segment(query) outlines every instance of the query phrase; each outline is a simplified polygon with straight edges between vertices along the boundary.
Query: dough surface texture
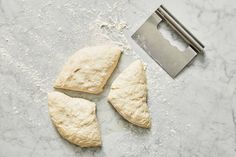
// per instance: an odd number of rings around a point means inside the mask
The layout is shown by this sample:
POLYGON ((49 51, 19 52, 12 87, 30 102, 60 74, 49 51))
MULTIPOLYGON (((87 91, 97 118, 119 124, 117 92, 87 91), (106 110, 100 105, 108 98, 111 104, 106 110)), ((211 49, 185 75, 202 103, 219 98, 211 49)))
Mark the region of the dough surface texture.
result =
POLYGON ((111 75, 118 63, 121 54, 121 50, 117 47, 111 46, 96 46, 94 47, 87 47, 81 49, 75 53, 67 60, 55 82, 54 87, 56 88, 67 89, 75 91, 79 91, 88 93, 97 94, 101 93, 107 81, 111 75))
POLYGON ((91 147, 100 146, 101 144, 101 139, 99 127, 96 116, 96 104, 90 101, 80 98, 73 98, 59 92, 50 92, 52 93, 48 93, 48 101, 49 113, 51 117, 53 123, 61 136, 70 142, 81 147, 91 147))
POLYGON ((112 84, 111 87, 110 92, 108 96, 108 100, 119 113, 124 118, 128 121, 138 126, 146 128, 150 128, 151 126, 151 120, 150 115, 148 110, 147 99, 147 89, 146 76, 143 64, 140 60, 136 60, 127 67, 116 79, 112 84))

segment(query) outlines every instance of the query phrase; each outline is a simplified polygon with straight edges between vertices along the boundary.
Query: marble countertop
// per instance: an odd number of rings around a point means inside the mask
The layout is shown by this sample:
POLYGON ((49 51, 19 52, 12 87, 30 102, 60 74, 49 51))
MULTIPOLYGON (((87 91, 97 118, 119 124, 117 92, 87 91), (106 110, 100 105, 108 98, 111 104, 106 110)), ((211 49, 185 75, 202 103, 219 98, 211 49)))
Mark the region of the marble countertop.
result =
POLYGON ((180 0, 176 1, 168 0, 161 1, 155 0, 105 0, 101 1, 95 0, 5 0, 0 0, 0 92, 0 157, 39 157, 43 156, 72 157, 152 157, 156 156, 165 157, 236 157, 236 151, 236 33, 235 29, 236 23, 236 0, 180 0), (106 86, 104 92, 100 95, 92 95, 80 94, 75 96, 88 98, 97 103, 97 115, 101 128, 103 144, 102 148, 82 148, 74 146, 60 137, 50 121, 47 105, 47 92, 52 91, 52 85, 66 58, 79 48, 89 45, 103 43, 109 40, 116 41, 124 50, 120 64, 106 86), (205 55, 199 55, 185 71, 174 80, 140 49, 136 46, 130 37, 132 33, 162 2, 183 24, 205 44, 205 55), (121 118, 106 100, 110 85, 114 78, 135 58, 141 58, 147 65, 147 73, 149 90, 148 103, 152 118, 152 128, 148 130, 136 127, 121 118))

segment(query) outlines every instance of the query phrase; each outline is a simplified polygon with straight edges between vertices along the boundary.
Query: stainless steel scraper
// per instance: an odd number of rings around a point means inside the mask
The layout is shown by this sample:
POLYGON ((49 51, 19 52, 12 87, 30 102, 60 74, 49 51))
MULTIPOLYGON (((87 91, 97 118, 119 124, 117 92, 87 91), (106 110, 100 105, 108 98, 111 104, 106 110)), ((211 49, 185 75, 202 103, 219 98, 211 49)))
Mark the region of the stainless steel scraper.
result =
POLYGON ((161 5, 146 21, 132 36, 132 37, 137 43, 142 48, 173 78, 177 76, 180 71, 184 69, 184 67, 199 53, 203 53, 204 45, 197 39, 177 20, 165 7, 161 5), (164 38, 160 32, 157 27, 162 21, 166 22, 169 26, 173 28, 184 40, 188 45, 185 51, 181 51, 177 48, 171 45, 168 40, 164 38))

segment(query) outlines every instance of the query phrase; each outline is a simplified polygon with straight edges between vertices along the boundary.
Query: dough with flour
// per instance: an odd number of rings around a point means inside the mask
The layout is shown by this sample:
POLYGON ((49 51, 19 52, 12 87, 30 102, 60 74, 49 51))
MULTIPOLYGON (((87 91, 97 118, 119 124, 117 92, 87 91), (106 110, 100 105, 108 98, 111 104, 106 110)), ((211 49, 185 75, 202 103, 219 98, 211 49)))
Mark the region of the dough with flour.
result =
POLYGON ((65 64, 56 81, 54 87, 57 88, 66 89, 90 93, 97 94, 103 91, 103 88, 109 78, 117 65, 122 51, 118 48, 113 46, 96 46, 94 47, 89 47, 81 49, 71 56, 65 64))
POLYGON ((116 79, 113 83, 112 83, 110 92, 108 96, 108 100, 113 106, 120 114, 122 116, 127 120, 132 123, 138 126, 146 128, 150 128, 151 124, 150 115, 148 109, 147 103, 146 102, 147 92, 147 88, 146 77, 144 68, 143 63, 139 60, 137 60, 127 67, 116 79))
POLYGON ((96 104, 90 101, 80 98, 73 98, 59 92, 52 92, 48 94, 48 99, 49 113, 51 117, 52 121, 57 129, 60 135, 67 140, 72 143, 78 145, 82 147, 89 147, 100 146, 101 144, 101 140, 99 127, 96 116, 96 104))

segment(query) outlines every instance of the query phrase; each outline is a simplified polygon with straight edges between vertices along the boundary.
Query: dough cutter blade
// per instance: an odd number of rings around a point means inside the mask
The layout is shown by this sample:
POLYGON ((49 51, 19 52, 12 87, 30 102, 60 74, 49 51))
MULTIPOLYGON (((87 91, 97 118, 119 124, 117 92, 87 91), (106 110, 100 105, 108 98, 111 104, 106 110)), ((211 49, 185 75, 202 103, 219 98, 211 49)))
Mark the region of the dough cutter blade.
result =
POLYGON ((187 30, 163 5, 161 5, 144 23, 132 36, 132 37, 140 47, 142 47, 161 67, 174 79, 198 53, 203 53, 204 49, 204 45, 187 30), (171 45, 168 40, 164 38, 160 31, 158 30, 158 26, 162 21, 167 23, 170 27, 174 29, 187 44, 187 48, 183 51, 181 51, 176 47, 171 45))

